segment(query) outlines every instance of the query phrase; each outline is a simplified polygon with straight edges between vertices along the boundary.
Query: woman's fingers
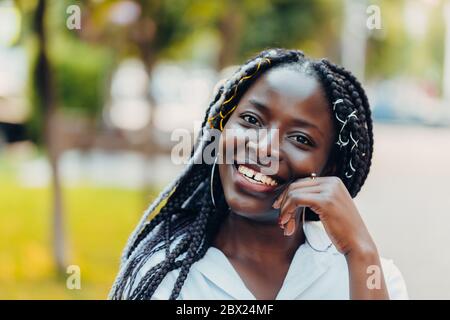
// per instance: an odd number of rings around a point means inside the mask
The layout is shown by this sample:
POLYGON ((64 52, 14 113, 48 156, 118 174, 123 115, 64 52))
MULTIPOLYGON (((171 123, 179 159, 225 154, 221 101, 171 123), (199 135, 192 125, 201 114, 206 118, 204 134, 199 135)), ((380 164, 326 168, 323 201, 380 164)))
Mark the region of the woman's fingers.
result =
POLYGON ((278 196, 277 200, 273 203, 273 207, 277 209, 278 209, 286 198, 287 195, 290 191, 298 189, 309 188, 315 187, 320 189, 321 188, 321 184, 323 179, 319 178, 315 178, 314 180, 310 178, 304 178, 296 181, 292 183, 278 196))
POLYGON ((280 213, 279 220, 281 225, 285 225, 291 218, 292 220, 292 216, 294 215, 287 213, 280 213))
POLYGON ((298 188, 312 186, 317 186, 324 183, 326 181, 326 177, 318 177, 313 179, 309 177, 305 178, 299 179, 293 182, 288 186, 291 188, 298 188))
POLYGON ((285 195, 289 189, 289 187, 287 187, 280 195, 272 205, 273 208, 277 209, 279 208, 281 204, 284 199, 285 195))
POLYGON ((291 194, 291 196, 286 198, 280 209, 280 215, 279 222, 280 220, 280 225, 284 225, 290 221, 291 219, 296 217, 296 213, 298 208, 303 207, 315 207, 319 206, 321 194, 316 192, 307 193, 303 191, 301 193, 291 194))
POLYGON ((287 222, 284 228, 284 235, 286 236, 290 236, 295 232, 296 224, 296 218, 294 217, 287 222))
POLYGON ((277 199, 273 204, 273 208, 280 209, 279 222, 280 228, 284 229, 284 234, 287 236, 292 235, 295 231, 296 227, 297 209, 301 207, 310 207, 316 205, 320 199, 320 194, 323 190, 322 179, 317 178, 313 179, 309 178, 302 178, 290 184, 277 199))
MULTIPOLYGON (((291 194, 300 192, 303 193, 319 193, 323 190, 321 186, 312 186, 310 187, 305 187, 300 189, 302 190, 296 190, 292 192, 291 193, 291 194)), ((280 210, 280 218, 279 220, 281 224, 285 224, 290 218, 290 217, 293 213, 280 210)), ((286 205, 285 204, 289 197, 285 197, 282 202, 278 207, 278 208, 282 208, 286 205)), ((277 208, 274 204, 274 208, 277 209, 277 208)))

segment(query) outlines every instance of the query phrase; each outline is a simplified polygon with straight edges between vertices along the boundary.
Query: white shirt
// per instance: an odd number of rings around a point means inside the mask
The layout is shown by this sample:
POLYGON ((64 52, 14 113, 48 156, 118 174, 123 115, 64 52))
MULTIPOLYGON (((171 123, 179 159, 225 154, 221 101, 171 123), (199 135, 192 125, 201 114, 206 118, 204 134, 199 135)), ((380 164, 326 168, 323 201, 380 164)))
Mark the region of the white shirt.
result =
MULTIPOLYGON (((331 243, 321 222, 306 222, 305 234, 308 240, 297 249, 281 288, 276 296, 276 300, 319 299, 334 299, 345 300, 349 299, 349 279, 347 263, 345 258, 331 243), (324 250, 328 247, 325 252, 319 252, 315 250, 324 250)), ((217 299, 256 300, 224 253, 215 247, 210 247, 203 258, 192 265, 178 298, 182 300, 190 300, 197 299, 202 300, 217 299)), ((381 258, 381 263, 390 299, 408 299, 408 294, 404 280, 398 268, 394 265, 393 261, 381 258)), ((152 299, 168 300, 180 270, 173 270, 167 274, 154 294, 152 299)), ((154 254, 139 271, 137 280, 144 275, 147 270, 165 258, 164 249, 154 254)), ((138 281, 134 281, 133 288, 137 285, 138 281)))

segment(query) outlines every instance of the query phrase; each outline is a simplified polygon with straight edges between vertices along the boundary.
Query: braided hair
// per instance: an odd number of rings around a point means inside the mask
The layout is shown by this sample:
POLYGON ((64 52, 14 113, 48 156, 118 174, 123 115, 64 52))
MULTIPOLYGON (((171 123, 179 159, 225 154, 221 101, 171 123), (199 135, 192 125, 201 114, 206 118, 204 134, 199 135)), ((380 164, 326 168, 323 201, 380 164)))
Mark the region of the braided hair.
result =
MULTIPOLYGON (((353 198, 357 195, 365 181, 370 169, 373 150, 373 139, 371 113, 367 97, 360 83, 349 71, 324 59, 314 60, 305 56, 301 51, 277 48, 263 51, 253 58, 247 61, 226 81, 218 87, 208 108, 202 124, 202 129, 194 146, 188 163, 177 179, 167 186, 145 212, 123 251, 120 270, 109 296, 110 299, 150 299, 167 274, 173 270, 180 269, 169 299, 177 299, 193 263, 201 259, 211 245, 221 223, 228 213, 228 207, 224 198, 220 180, 215 179, 211 190, 212 165, 198 161, 206 147, 211 143, 209 134, 213 127, 222 129, 238 102, 249 87, 267 70, 279 67, 293 67, 316 78, 324 90, 333 118, 338 137, 330 154, 335 166, 334 175, 341 179, 353 198), (164 259, 152 267, 137 281, 137 274, 150 257, 164 250, 164 259), (211 202, 211 191, 221 198, 215 205, 211 202)), ((306 220, 318 220, 317 214, 308 209, 306 216, 306 220)))

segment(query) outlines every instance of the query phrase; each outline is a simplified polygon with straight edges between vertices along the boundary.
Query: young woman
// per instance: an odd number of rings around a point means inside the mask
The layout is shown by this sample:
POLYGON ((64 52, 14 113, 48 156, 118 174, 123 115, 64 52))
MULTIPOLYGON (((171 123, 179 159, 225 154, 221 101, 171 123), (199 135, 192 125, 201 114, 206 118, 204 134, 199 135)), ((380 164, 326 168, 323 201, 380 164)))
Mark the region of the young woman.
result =
POLYGON ((326 60, 311 60, 298 50, 271 49, 262 52, 241 66, 232 77, 219 86, 206 114, 199 137, 188 164, 177 180, 167 187, 145 213, 123 252, 121 269, 110 293, 110 299, 398 299, 408 298, 402 275, 391 260, 382 260, 353 200, 361 188, 369 172, 373 149, 372 121, 369 103, 361 85, 351 73, 326 60), (213 141, 211 131, 219 129, 221 133, 218 143, 219 154, 232 154, 232 161, 199 162, 213 141), (262 139, 256 142, 240 134, 248 129, 268 129, 262 139), (267 165, 275 164, 276 171, 268 174, 267 165), (251 155, 262 154, 265 147, 265 161, 251 155), (249 150, 248 154, 235 150, 249 150))

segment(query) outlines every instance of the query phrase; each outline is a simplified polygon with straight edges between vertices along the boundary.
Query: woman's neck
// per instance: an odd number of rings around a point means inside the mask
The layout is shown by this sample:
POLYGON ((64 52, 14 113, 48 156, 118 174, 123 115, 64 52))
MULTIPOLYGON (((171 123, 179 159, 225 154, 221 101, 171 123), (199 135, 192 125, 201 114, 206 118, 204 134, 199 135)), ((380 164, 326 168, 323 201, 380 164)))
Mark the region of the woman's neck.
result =
POLYGON ((224 220, 212 245, 223 251, 229 257, 242 257, 258 261, 266 261, 274 258, 291 260, 297 249, 304 241, 303 228, 297 226, 295 234, 289 236, 285 236, 282 229, 275 223, 271 222, 262 222, 243 217, 232 212, 230 212, 224 220))

